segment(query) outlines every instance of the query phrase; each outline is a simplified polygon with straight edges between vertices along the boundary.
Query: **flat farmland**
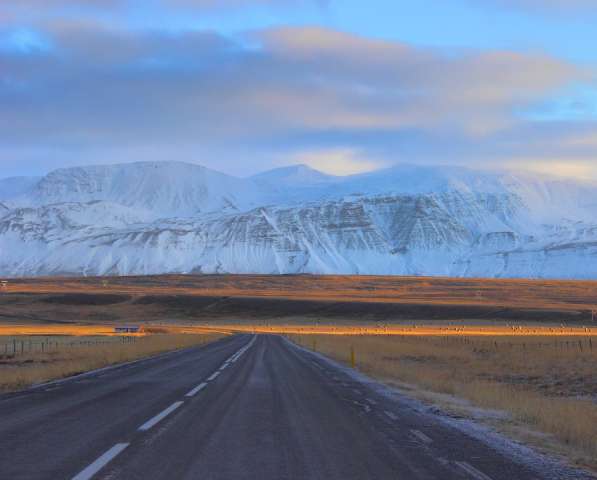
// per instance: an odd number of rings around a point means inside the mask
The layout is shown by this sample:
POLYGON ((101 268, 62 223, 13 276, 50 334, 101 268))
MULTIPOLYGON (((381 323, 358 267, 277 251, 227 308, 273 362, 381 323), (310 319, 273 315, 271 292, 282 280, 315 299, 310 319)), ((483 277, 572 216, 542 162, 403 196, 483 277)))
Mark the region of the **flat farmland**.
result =
POLYGON ((239 320, 251 323, 287 319, 292 323, 340 320, 348 323, 377 322, 407 322, 418 319, 430 322, 458 321, 482 323, 496 321, 508 323, 533 322, 585 326, 595 325, 592 312, 597 310, 597 281, 501 280, 379 276, 241 275, 167 275, 163 276, 115 277, 8 279, 8 283, 0 290, 0 322, 36 323, 57 322, 109 323, 125 321, 182 321, 239 320))

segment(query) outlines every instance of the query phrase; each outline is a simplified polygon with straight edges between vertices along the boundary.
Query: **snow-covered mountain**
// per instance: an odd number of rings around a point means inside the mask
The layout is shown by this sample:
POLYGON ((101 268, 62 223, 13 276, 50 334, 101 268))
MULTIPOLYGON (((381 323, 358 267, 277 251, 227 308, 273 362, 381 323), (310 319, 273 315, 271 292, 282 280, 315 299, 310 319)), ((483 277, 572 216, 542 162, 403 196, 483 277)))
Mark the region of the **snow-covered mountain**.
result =
POLYGON ((41 179, 41 177, 9 177, 11 178, 0 179, 0 202, 15 197, 25 195, 30 192, 41 179))
POLYGON ((17 189, 15 179, 0 180, 0 272, 1 276, 139 274, 175 272, 286 273, 336 273, 572 278, 597 278, 597 184, 523 173, 478 171, 465 168, 401 166, 375 172, 345 177, 330 176, 304 166, 284 167, 245 179, 229 176, 198 166, 180 163, 140 163, 132 164, 62 169, 17 189))
POLYGON ((262 196, 256 184, 195 165, 176 162, 144 162, 128 164, 59 169, 42 178, 27 194, 21 197, 22 203, 37 206, 68 202, 77 202, 106 201, 146 211, 157 217, 168 216, 192 216, 207 212, 226 210, 238 211, 260 204, 262 196))

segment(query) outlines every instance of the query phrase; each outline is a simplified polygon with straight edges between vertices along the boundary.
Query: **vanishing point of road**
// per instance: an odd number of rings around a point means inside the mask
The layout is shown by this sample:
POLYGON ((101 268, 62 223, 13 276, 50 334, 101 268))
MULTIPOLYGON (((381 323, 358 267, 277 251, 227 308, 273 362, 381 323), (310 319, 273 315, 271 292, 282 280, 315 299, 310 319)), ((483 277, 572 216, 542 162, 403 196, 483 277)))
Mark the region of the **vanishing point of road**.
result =
POLYGON ((403 479, 536 480, 551 477, 448 424, 429 411, 413 408, 411 400, 383 393, 336 364, 303 349, 278 336, 235 335, 201 347, 168 354, 25 391, 0 397, 0 479, 127 479, 214 479, 257 479, 261 480, 306 479, 346 480, 353 479, 403 479))

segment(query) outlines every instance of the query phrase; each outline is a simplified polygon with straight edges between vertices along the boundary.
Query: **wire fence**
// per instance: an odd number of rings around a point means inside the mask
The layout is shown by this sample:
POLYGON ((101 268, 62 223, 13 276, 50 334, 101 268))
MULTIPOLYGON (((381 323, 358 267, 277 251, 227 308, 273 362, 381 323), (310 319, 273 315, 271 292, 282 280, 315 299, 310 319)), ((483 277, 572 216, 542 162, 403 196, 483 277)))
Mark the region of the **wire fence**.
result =
POLYGON ((36 353, 43 353, 56 352, 61 350, 73 348, 96 347, 102 345, 127 344, 133 344, 138 341, 137 337, 131 336, 119 336, 117 337, 107 337, 94 339, 76 340, 58 340, 47 338, 40 340, 18 340, 16 338, 9 342, 0 343, 0 356, 8 357, 36 353))
POLYGON ((591 336, 557 337, 544 336, 540 337, 515 337, 499 336, 495 337, 479 336, 458 336, 454 335, 442 336, 435 336, 391 335, 387 337, 408 343, 428 343, 439 347, 443 346, 449 348, 458 345, 469 348, 478 353, 503 350, 510 351, 533 352, 550 350, 564 353, 569 352, 577 352, 583 354, 593 355, 597 354, 597 347, 596 338, 591 336))

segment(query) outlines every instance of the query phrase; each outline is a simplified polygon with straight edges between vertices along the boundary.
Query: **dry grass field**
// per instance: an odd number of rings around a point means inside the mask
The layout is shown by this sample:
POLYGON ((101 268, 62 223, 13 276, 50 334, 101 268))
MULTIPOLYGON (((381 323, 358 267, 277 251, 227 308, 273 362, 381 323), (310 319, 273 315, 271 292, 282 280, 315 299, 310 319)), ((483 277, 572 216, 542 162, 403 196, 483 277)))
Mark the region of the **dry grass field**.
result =
POLYGON ((375 276, 256 275, 168 275, 162 276, 99 278, 64 278, 10 279, 6 287, 0 289, 0 323, 83 322, 93 324, 127 321, 150 322, 177 322, 218 320, 223 318, 250 321, 291 317, 333 319, 364 322, 426 320, 450 320, 473 319, 477 321, 497 319, 509 322, 545 322, 597 326, 597 320, 592 321, 592 311, 597 311, 597 282, 583 281, 498 280, 375 276))
MULTIPOLYGON (((359 370, 382 380, 422 391, 449 395, 467 400, 473 406, 508 412, 508 417, 498 417, 502 427, 526 427, 547 434, 533 439, 543 446, 550 445, 552 440, 572 459, 593 468, 597 467, 597 346, 596 337, 539 335, 432 336, 410 335, 378 336, 311 335, 290 334, 293 341, 350 365, 354 354, 355 366, 359 370)), ((438 401, 438 397, 426 396, 433 401, 438 401)))
POLYGON ((221 338, 223 334, 215 333, 191 334, 176 333, 172 334, 152 334, 135 337, 134 336, 82 335, 75 336, 55 334, 50 337, 37 335, 17 335, 13 336, 3 335, 0 328, 0 392, 13 391, 38 383, 70 376, 109 365, 130 361, 168 351, 200 345, 221 338))

